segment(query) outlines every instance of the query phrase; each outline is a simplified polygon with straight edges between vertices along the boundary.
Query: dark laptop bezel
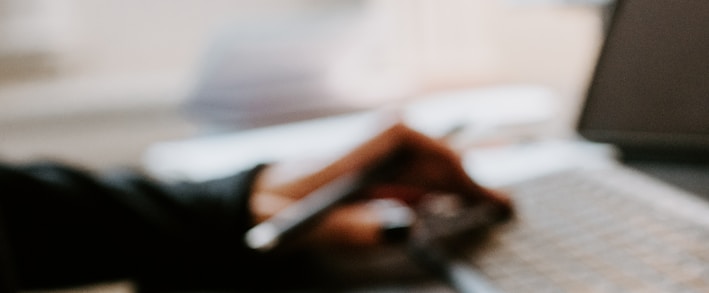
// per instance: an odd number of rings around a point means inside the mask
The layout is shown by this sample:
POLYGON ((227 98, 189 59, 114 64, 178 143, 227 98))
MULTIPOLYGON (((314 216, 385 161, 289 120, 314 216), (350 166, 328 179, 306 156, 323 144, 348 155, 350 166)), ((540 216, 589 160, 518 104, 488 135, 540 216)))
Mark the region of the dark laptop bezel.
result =
MULTIPOLYGON (((632 160, 639 159, 697 162, 709 162, 709 134, 666 133, 654 132, 628 131, 616 129, 605 129, 595 128, 590 121, 593 114, 598 116, 602 113, 592 113, 587 106, 588 101, 596 95, 599 77, 603 74, 602 70, 604 62, 608 62, 607 57, 610 46, 615 45, 605 41, 602 45, 590 80, 581 107, 575 128, 577 133, 583 138, 594 142, 609 143, 619 148, 624 159, 632 160)), ((615 37, 617 19, 622 16, 627 1, 617 0, 609 9, 608 26, 606 30, 605 40, 611 39, 615 37)))

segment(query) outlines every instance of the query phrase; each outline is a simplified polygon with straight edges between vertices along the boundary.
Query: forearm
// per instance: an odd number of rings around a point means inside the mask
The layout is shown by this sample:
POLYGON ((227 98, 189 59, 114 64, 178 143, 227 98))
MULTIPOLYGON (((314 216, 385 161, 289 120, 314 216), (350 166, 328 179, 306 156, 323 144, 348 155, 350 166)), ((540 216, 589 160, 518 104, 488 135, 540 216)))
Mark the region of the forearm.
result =
POLYGON ((257 256, 245 249, 241 241, 243 233, 250 225, 250 216, 247 209, 251 183, 258 168, 227 178, 201 183, 162 184, 138 174, 128 174, 106 177, 96 177, 84 171, 57 165, 46 164, 20 167, 0 167, 0 211, 12 259, 11 264, 18 284, 24 288, 67 286, 89 282, 130 278, 157 286, 163 281, 198 287, 203 283, 219 285, 223 278, 255 263, 257 256))

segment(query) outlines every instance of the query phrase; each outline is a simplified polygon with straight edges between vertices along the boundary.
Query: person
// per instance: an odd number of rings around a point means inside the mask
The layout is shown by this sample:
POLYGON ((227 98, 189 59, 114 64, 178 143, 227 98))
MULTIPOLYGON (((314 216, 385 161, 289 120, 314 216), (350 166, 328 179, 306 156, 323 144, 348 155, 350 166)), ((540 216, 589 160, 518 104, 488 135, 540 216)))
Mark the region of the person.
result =
POLYGON ((4 291, 62 288, 115 280, 132 280, 140 291, 255 291, 262 292, 287 287, 294 288, 314 280, 304 275, 309 261, 301 252, 326 247, 366 249, 402 239, 388 236, 381 220, 381 205, 368 204, 375 199, 385 199, 410 207, 425 194, 436 191, 456 193, 475 201, 491 201, 512 214, 512 204, 506 196, 476 183, 465 172, 458 154, 441 141, 427 136, 398 121, 383 127, 370 138, 338 157, 316 162, 266 162, 230 176, 203 182, 161 182, 138 172, 96 174, 78 167, 55 162, 42 162, 0 165, 0 275, 4 291), (371 167, 402 150, 406 154, 395 175, 368 186, 353 200, 335 208, 282 251, 274 253, 261 253, 248 248, 243 241, 245 232, 320 186, 347 172, 371 167))

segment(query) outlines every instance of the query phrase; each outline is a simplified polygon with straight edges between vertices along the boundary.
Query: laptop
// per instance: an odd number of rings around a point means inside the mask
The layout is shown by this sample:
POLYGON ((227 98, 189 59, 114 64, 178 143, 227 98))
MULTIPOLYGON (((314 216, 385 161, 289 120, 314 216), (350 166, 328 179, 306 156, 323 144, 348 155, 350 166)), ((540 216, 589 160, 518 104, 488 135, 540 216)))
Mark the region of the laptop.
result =
POLYGON ((503 186, 517 203, 519 217, 492 234, 490 240, 463 253, 470 263, 503 292, 709 292, 709 163, 709 6, 709 2, 689 0, 665 1, 624 0, 616 2, 604 44, 599 56, 576 127, 582 145, 610 145, 618 156, 610 159, 592 157, 596 163, 544 174, 503 186))
POLYGON ((709 196, 709 168, 709 97, 708 68, 709 58, 709 5, 701 1, 687 1, 683 0, 670 3, 651 1, 618 1, 615 16, 597 65, 579 121, 578 130, 582 136, 592 141, 610 143, 618 147, 627 163, 692 191, 709 196))

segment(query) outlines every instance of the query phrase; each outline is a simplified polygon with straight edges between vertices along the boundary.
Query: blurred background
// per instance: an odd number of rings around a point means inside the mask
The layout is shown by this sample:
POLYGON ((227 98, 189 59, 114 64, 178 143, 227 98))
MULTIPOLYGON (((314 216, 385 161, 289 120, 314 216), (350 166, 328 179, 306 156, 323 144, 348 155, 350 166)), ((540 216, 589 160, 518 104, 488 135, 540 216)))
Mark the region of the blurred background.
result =
POLYGON ((0 0, 0 159, 13 162, 40 159, 60 160, 100 169, 121 166, 139 166, 145 148, 160 141, 206 135, 358 110, 421 97, 433 92, 502 84, 535 84, 551 88, 571 111, 582 95, 602 40, 604 17, 609 1, 591 0, 262 0, 258 1, 228 0, 0 0))

